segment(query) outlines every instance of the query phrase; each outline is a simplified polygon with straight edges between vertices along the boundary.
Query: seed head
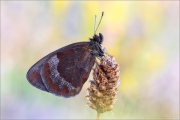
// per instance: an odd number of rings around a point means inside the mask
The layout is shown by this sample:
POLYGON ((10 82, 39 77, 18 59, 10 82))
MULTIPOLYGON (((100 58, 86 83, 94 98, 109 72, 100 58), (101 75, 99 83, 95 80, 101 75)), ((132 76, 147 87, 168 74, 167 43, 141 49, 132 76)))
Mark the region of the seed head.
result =
POLYGON ((99 113, 103 113, 103 112, 112 110, 113 108, 114 103, 117 101, 117 86, 118 86, 120 82, 119 77, 119 66, 114 57, 108 54, 104 54, 106 55, 99 61, 101 62, 96 62, 93 69, 93 80, 90 81, 90 86, 87 91, 88 95, 86 96, 87 98, 87 105, 94 109, 99 113))

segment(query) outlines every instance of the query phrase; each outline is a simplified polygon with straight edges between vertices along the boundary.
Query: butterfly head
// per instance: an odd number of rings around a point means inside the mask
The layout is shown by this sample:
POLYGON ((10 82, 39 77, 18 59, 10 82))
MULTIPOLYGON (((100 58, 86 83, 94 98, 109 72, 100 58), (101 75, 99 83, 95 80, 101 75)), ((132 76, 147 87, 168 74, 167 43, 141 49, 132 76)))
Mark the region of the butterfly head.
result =
POLYGON ((99 35, 99 36, 95 34, 93 37, 93 38, 90 39, 91 42, 100 44, 101 45, 103 41, 103 36, 100 32, 99 35))
POLYGON ((103 36, 100 32, 99 35, 99 36, 95 34, 92 39, 91 37, 90 40, 90 44, 92 51, 92 53, 98 57, 100 57, 104 56, 104 51, 102 50, 102 46, 101 45, 103 41, 103 36))
POLYGON ((92 54, 96 56, 102 58, 100 57, 104 56, 104 51, 102 49, 101 45, 103 41, 103 36, 100 32, 98 37, 98 35, 96 35, 96 32, 101 22, 104 12, 102 12, 101 18, 97 27, 96 26, 96 14, 95 17, 94 31, 94 35, 93 38, 90 38, 90 45, 92 50, 92 54))

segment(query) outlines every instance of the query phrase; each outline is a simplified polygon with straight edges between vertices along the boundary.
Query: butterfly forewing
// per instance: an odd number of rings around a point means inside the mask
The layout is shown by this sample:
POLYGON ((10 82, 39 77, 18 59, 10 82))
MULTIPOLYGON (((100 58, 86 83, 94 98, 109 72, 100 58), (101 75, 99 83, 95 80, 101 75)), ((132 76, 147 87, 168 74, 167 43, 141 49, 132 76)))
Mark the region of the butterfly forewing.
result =
POLYGON ((62 96, 67 97, 73 96, 79 93, 83 85, 86 81, 89 76, 91 69, 93 66, 95 61, 95 57, 90 54, 91 50, 88 42, 80 42, 82 43, 77 43, 69 45, 58 50, 46 56, 36 63, 29 71, 27 75, 28 81, 34 86, 42 90, 53 93, 53 94, 62 96))
POLYGON ((42 66, 45 61, 48 61, 46 60, 50 57, 49 56, 48 54, 47 56, 43 58, 33 65, 29 70, 26 76, 28 81, 29 81, 29 83, 39 89, 44 90, 42 91, 47 91, 48 93, 48 91, 43 82, 41 77, 40 72, 42 66))

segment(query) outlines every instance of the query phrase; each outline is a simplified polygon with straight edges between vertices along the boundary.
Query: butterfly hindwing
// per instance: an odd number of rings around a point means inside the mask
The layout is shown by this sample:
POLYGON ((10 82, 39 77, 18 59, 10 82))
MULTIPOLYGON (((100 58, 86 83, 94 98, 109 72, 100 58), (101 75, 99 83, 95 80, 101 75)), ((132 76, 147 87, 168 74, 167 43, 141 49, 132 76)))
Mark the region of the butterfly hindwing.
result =
POLYGON ((87 42, 80 42, 82 43, 77 43, 69 45, 58 50, 50 54, 43 58, 32 67, 29 71, 27 77, 29 82, 34 86, 42 90, 53 93, 53 94, 62 96, 67 97, 73 96, 79 93, 83 85, 86 81, 88 78, 95 61, 95 57, 90 54, 91 50, 89 47, 89 43, 87 42))
POLYGON ((47 56, 43 58, 36 63, 31 67, 27 73, 26 77, 27 77, 28 82, 35 87, 44 91, 47 91, 48 93, 48 91, 43 82, 40 74, 40 71, 43 64, 48 58, 50 56, 47 56))

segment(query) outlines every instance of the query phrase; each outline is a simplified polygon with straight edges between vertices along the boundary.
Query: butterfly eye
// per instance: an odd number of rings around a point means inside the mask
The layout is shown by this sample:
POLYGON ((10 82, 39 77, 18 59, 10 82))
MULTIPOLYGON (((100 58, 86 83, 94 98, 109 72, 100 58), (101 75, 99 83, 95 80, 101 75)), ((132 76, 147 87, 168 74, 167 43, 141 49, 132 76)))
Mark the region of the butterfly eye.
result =
POLYGON ((100 32, 99 34, 99 38, 100 38, 99 44, 102 44, 103 40, 103 36, 100 32))
POLYGON ((93 37, 93 41, 98 43, 101 44, 102 44, 103 40, 103 36, 100 32, 98 37, 98 35, 94 35, 93 37))
POLYGON ((94 35, 93 37, 93 41, 99 43, 100 39, 98 35, 94 35))

